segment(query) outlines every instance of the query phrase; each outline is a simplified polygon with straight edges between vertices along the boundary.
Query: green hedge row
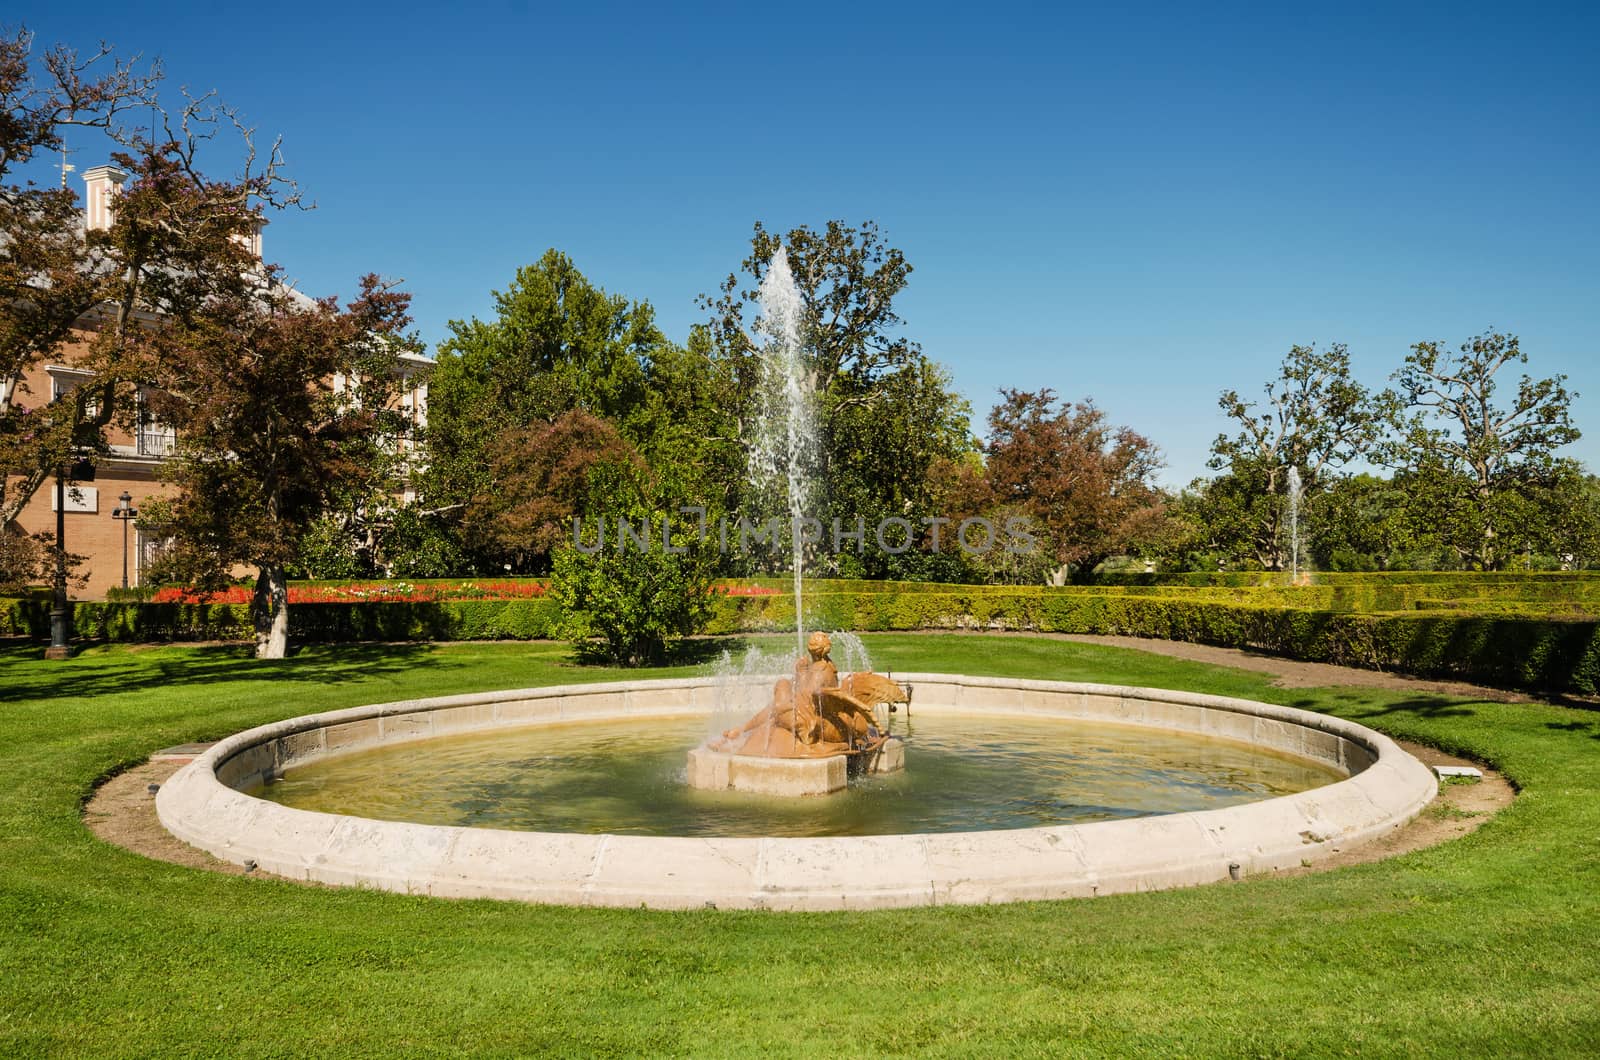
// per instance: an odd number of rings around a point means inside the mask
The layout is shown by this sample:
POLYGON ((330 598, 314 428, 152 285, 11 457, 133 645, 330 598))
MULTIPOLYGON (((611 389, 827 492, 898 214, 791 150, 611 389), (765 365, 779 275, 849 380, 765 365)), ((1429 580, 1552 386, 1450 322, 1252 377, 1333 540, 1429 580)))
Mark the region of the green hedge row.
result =
MULTIPOLYGON (((1523 598, 1600 588, 1600 571, 1512 571, 1490 572, 1440 571, 1397 571, 1389 572, 1316 572, 1310 575, 1311 585, 1294 587, 1347 589, 1354 586, 1388 587, 1414 585, 1444 586, 1492 595, 1506 595, 1523 598)), ((1224 572, 1130 573, 1096 575, 1092 583, 1065 588, 1291 588, 1288 572, 1250 571, 1224 572)), ((1056 590, 1048 586, 985 586, 942 583, 808 578, 806 584, 827 591, 865 590, 930 591, 968 590, 976 588, 1056 590)), ((753 584, 788 592, 792 583, 787 576, 762 576, 725 580, 729 584, 753 584)))
MULTIPOLYGON (((959 591, 904 594, 819 593, 806 599, 807 626, 876 631, 939 628, 989 628, 1051 632, 1131 635, 1266 651, 1298 659, 1541 691, 1600 694, 1600 621, 1516 615, 1453 614, 1437 612, 1374 614, 1113 594, 971 592, 959 591)), ((767 598, 741 615, 743 632, 792 628, 792 606, 786 598, 767 598)))
POLYGON ((1069 596, 1104 597, 1109 595, 1372 613, 1458 608, 1484 612, 1577 613, 1600 614, 1600 578, 1592 575, 1541 576, 1455 575, 1411 581, 1395 576, 1321 576, 1315 585, 1290 586, 1282 579, 1259 585, 1229 584, 1118 584, 1056 587, 1034 586, 983 586, 900 582, 822 581, 806 584, 807 596, 849 592, 877 595, 946 594, 1048 597, 1069 596))
MULTIPOLYGON (((303 642, 531 639, 552 639, 560 636, 561 609, 553 600, 539 600, 337 604, 305 603, 290 606, 290 638, 303 642)), ((253 637, 248 605, 207 605, 135 603, 79 603, 74 606, 74 629, 79 637, 114 642, 233 640, 253 637)), ((49 602, 34 600, 0 601, 0 635, 21 635, 41 639, 49 637, 49 602)))
POLYGON ((1373 613, 1411 611, 1421 609, 1458 608, 1487 613, 1530 613, 1600 615, 1600 577, 1592 574, 1520 575, 1480 575, 1453 573, 1446 576, 1319 575, 1316 584, 1291 586, 1281 579, 1258 585, 1197 584, 1122 584, 1060 587, 925 585, 820 582, 813 591, 1015 593, 1044 596, 1061 595, 1101 596, 1115 594, 1255 605, 1373 613))
MULTIPOLYGON (((1510 571, 1488 572, 1453 571, 1389 571, 1385 572, 1315 572, 1309 576, 1315 585, 1382 585, 1459 583, 1497 587, 1550 586, 1600 583, 1600 571, 1510 571)), ((1286 572, 1256 571, 1231 571, 1227 572, 1127 573, 1095 575, 1094 584, 1104 586, 1202 586, 1263 587, 1287 585, 1290 577, 1286 572)))
MULTIPOLYGON (((1600 622, 1514 614, 1460 614, 1442 610, 1381 614, 1249 604, 1154 595, 949 586, 908 592, 816 591, 805 596, 807 627, 867 631, 970 628, 1134 635, 1267 651, 1293 658, 1537 690, 1600 694, 1600 622)), ((291 637, 301 642, 524 639, 560 638, 563 615, 554 600, 425 603, 299 604, 290 607, 291 637)), ((79 603, 74 610, 78 636, 105 641, 230 640, 251 636, 247 606, 116 603, 79 603)), ((719 598, 708 632, 721 635, 794 629, 792 596, 719 598)), ((0 601, 0 634, 48 637, 48 601, 31 599, 0 601)))

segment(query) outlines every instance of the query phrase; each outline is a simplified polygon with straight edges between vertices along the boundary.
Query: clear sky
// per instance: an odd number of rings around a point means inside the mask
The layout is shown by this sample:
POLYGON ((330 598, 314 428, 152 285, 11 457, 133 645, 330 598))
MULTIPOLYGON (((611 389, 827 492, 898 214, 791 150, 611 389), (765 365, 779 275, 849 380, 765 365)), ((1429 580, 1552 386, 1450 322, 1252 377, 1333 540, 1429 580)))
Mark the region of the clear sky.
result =
POLYGON ((557 246, 606 289, 651 302, 674 339, 700 317, 693 300, 737 266, 756 218, 775 228, 875 218, 916 268, 901 307, 908 333, 945 364, 981 421, 1001 385, 1087 397, 1164 447, 1170 484, 1199 475, 1222 420, 1215 397, 1226 386, 1257 392, 1292 343, 1348 342, 1361 378, 1380 385, 1416 340, 1460 341, 1491 326, 1520 333, 1536 374, 1567 373, 1586 437, 1568 452, 1600 469, 1600 8, 1577 4, 1325 5, 1308 15, 1293 6, 912 4, 607 4, 163 5, 23 2, 0 19, 88 49, 100 39, 165 59, 171 84, 218 89, 266 134, 281 133, 292 170, 320 207, 272 223, 265 247, 310 294, 349 293, 366 270, 406 278, 423 336, 436 343, 450 319, 482 315, 518 266, 557 246))

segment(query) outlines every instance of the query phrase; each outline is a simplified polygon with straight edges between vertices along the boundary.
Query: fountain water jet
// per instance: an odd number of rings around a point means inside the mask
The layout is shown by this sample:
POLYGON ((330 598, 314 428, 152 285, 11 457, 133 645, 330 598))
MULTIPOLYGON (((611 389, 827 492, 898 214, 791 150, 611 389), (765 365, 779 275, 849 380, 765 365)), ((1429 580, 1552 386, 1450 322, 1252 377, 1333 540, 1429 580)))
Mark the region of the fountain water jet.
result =
POLYGON ((1303 491, 1302 481, 1298 467, 1292 466, 1287 471, 1287 485, 1289 536, 1291 565, 1291 584, 1299 584, 1300 553, 1301 545, 1299 523, 1299 509, 1303 491))
POLYGON ((803 595, 803 521, 811 493, 810 469, 814 465, 817 447, 812 376, 804 356, 805 304, 792 275, 785 250, 781 246, 772 258, 759 290, 760 313, 753 328, 764 339, 759 350, 759 397, 749 462, 751 485, 756 496, 767 501, 781 495, 787 501, 796 623, 796 653, 805 654, 803 595))
MULTIPOLYGON (((793 675, 775 682, 770 703, 745 722, 689 753, 688 779, 691 787, 732 788, 775 794, 820 794, 842 789, 849 773, 894 771, 903 767, 903 743, 891 739, 876 710, 909 700, 907 691, 886 678, 861 669, 842 678, 830 656, 832 639, 824 633, 805 634, 803 582, 806 508, 812 497, 811 469, 815 462, 816 438, 812 375, 805 356, 806 307, 790 268, 786 251, 781 246, 772 258, 759 289, 760 313, 753 328, 761 337, 758 403, 749 462, 752 493, 763 502, 781 493, 788 507, 797 654, 793 675)), ((861 646, 857 639, 847 646, 856 654, 861 646)))

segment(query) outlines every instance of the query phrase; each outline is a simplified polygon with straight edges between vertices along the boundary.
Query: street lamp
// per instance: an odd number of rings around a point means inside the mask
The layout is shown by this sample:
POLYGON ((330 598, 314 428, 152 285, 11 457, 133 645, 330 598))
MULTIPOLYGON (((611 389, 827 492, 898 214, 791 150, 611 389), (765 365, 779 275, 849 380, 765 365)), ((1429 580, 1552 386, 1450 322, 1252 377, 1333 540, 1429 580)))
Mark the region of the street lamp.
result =
POLYGON ((123 526, 123 548, 122 589, 126 591, 129 587, 128 568, 128 523, 137 516, 137 510, 131 506, 132 495, 125 490, 118 498, 120 502, 119 506, 112 511, 112 517, 121 521, 123 526))
POLYGON ((71 610, 67 592, 67 574, 65 536, 65 518, 67 487, 68 480, 81 481, 93 481, 95 476, 94 464, 86 458, 79 458, 71 465, 61 464, 56 470, 56 548, 52 608, 50 613, 51 627, 51 642, 45 653, 46 660, 63 660, 71 657, 71 610))

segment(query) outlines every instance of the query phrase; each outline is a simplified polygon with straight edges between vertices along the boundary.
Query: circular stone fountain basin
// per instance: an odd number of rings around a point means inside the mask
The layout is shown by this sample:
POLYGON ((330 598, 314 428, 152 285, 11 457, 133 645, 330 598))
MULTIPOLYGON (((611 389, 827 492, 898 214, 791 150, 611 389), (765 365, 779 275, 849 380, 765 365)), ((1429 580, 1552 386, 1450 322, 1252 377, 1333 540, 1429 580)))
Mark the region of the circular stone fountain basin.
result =
POLYGON ((160 819, 176 836, 223 859, 294 878, 454 897, 488 897, 590 905, 799 909, 860 908, 1061 898, 1190 885, 1305 864, 1385 834, 1415 816, 1437 793, 1433 773, 1379 733, 1339 719, 1264 703, 1156 689, 932 674, 901 674, 915 684, 917 715, 950 712, 1142 726, 1247 744, 1333 769, 1348 779, 1285 796, 1224 808, 1108 821, 986 831, 814 838, 681 837, 522 831, 376 820, 290 808, 245 793, 287 770, 330 756, 446 735, 552 723, 710 715, 726 702, 727 682, 699 679, 552 687, 383 704, 297 718, 240 733, 219 743, 169 779, 156 798, 160 819))

